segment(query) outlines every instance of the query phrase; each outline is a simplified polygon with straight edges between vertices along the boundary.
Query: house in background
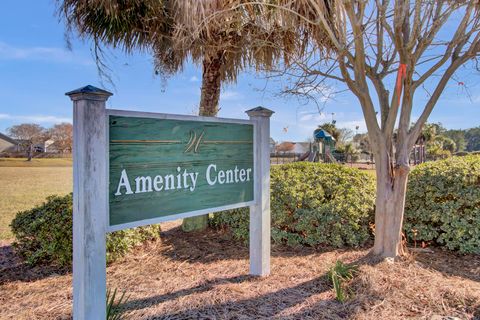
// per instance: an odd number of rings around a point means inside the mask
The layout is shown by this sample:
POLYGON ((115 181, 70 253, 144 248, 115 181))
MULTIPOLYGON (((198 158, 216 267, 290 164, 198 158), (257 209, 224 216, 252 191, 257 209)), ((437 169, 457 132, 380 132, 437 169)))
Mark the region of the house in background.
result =
POLYGON ((17 141, 1 133, 0 134, 0 152, 9 151, 19 151, 17 150, 19 146, 19 145, 17 141))
POLYGON ((285 142, 282 142, 277 145, 276 144, 275 152, 288 153, 293 153, 293 150, 295 146, 295 143, 287 141, 283 141, 285 142))
MULTIPOLYGON (((11 153, 15 153, 26 152, 29 144, 28 141, 14 139, 4 134, 0 133, 0 153, 4 152, 11 153)), ((35 144, 33 147, 33 151, 36 153, 59 153, 56 147, 54 140, 50 139, 43 142, 35 144)))
POLYGON ((304 154, 310 151, 311 147, 311 143, 309 142, 295 142, 294 145, 292 152, 298 154, 304 154))
POLYGON ((310 151, 310 143, 308 142, 295 142, 285 141, 277 145, 275 151, 277 152, 286 153, 303 154, 309 151, 310 151))
POLYGON ((269 145, 270 149, 270 153, 274 153, 275 151, 276 145, 277 145, 276 141, 272 138, 270 136, 269 145))
POLYGON ((50 139, 48 139, 42 143, 35 146, 36 147, 41 151, 38 152, 53 153, 57 153, 59 152, 56 147, 55 142, 54 140, 50 139))

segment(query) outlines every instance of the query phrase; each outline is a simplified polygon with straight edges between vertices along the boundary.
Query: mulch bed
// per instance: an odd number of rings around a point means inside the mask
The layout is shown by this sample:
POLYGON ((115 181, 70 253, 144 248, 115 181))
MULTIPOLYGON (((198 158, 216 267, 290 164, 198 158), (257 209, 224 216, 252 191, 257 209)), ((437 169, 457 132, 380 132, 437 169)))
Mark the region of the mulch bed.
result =
MULTIPOLYGON (((376 261, 368 255, 368 250, 333 250, 327 251, 323 249, 274 247, 272 251, 272 264, 271 275, 265 279, 248 276, 248 248, 243 244, 232 240, 224 233, 210 230, 202 233, 184 234, 178 227, 178 223, 163 224, 162 240, 137 249, 122 260, 110 265, 107 270, 108 287, 124 291, 129 298, 125 305, 127 319, 403 319, 407 318, 424 319, 441 319, 448 316, 464 319, 480 319, 480 257, 475 255, 461 256, 435 249, 433 253, 417 253, 394 264, 376 261), (348 287, 351 297, 346 303, 337 302, 326 276, 327 269, 337 260, 357 264, 360 271, 348 287)), ((0 319, 71 319, 72 280, 71 275, 67 270, 26 266, 14 253, 7 242, 0 245, 0 319)))

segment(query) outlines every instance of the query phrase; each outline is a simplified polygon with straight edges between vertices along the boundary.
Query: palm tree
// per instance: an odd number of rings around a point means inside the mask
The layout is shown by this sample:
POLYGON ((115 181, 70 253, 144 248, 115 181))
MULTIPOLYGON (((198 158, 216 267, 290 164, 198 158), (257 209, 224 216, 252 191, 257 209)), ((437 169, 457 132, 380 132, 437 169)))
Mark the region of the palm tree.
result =
POLYGON ((358 150, 354 147, 353 143, 348 143, 344 145, 344 152, 346 157, 345 161, 348 162, 352 163, 354 160, 354 156, 358 155, 358 150))
MULTIPOLYGON (((198 0, 196 1, 178 1, 178 11, 181 18, 181 35, 177 34, 176 40, 181 39, 189 45, 196 44, 189 48, 194 62, 203 59, 202 91, 200 107, 200 115, 217 115, 220 92, 220 86, 222 82, 236 82, 236 78, 240 71, 252 66, 257 70, 262 69, 269 71, 273 66, 279 62, 289 65, 290 59, 301 56, 307 53, 309 43, 315 42, 320 50, 329 50, 333 45, 328 42, 324 32, 301 23, 302 18, 298 15, 285 14, 285 10, 279 7, 286 4, 293 5, 291 9, 305 15, 309 16, 309 8, 302 5, 297 7, 294 2, 283 0, 272 1, 267 0, 254 3, 244 0, 213 1, 209 0, 198 0)), ((203 229, 207 223, 207 217, 185 218, 183 225, 184 230, 188 229, 197 230, 203 229)), ((339 1, 334 0, 321 0, 316 3, 325 11, 330 19, 334 19, 333 8, 338 6, 339 1)))
MULTIPOLYGON (((154 58, 156 73, 167 76, 182 70, 184 64, 189 58, 203 69, 199 116, 216 116, 219 109, 219 103, 221 84, 227 82, 235 82, 239 73, 249 67, 253 67, 257 70, 269 70, 280 61, 287 64, 291 55, 300 54, 306 47, 310 34, 292 21, 288 20, 272 7, 249 3, 244 0, 214 1, 208 0, 187 0, 173 1, 151 0, 57 0, 60 4, 60 13, 65 19, 68 31, 76 30, 81 37, 93 39, 97 62, 101 74, 104 68, 101 45, 119 48, 128 53, 138 50, 151 52, 154 58)), ((207 227, 207 216, 184 219, 184 230, 201 230, 207 227)), ((325 0, 322 4, 327 10, 332 0, 325 0)), ((310 36, 318 38, 320 33, 316 32, 310 36)))

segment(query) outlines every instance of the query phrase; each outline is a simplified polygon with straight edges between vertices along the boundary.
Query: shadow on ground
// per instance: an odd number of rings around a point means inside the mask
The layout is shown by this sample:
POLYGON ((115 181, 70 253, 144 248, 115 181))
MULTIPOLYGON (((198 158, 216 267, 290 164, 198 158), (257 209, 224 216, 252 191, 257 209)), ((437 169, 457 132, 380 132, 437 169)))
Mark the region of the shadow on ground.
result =
MULTIPOLYGON (((266 278, 253 277, 245 274, 248 269, 248 248, 245 244, 232 240, 228 234, 213 230, 189 234, 183 233, 177 225, 164 228, 161 240, 138 248, 121 260, 108 267, 109 285, 123 290, 132 298, 122 305, 132 319, 346 319, 350 318, 381 319, 429 318, 433 315, 454 316, 461 318, 478 317, 480 304, 479 257, 456 255, 436 249, 434 253, 421 253, 413 256, 416 260, 404 259, 392 265, 386 262, 380 263, 367 254, 367 250, 329 250, 325 248, 288 247, 274 246, 272 252, 272 274, 266 278), (325 272, 337 260, 358 265, 361 271, 349 285, 354 296, 345 303, 336 301, 325 272)), ((0 248, 0 283, 2 287, 0 318, 31 319, 34 311, 35 317, 49 319, 71 314, 71 276, 55 277, 69 271, 52 268, 38 267, 31 268, 15 255, 10 245, 1 243, 0 248)))
MULTIPOLYGON (((480 282, 480 255, 471 254, 465 255, 445 251, 435 247, 434 253, 423 253, 413 254, 415 260, 421 263, 426 267, 436 270, 448 276, 455 276, 480 282)), ((479 320, 480 320, 480 310, 479 312, 479 320)))
MULTIPOLYGON (((179 226, 162 232, 162 246, 164 246, 161 254, 173 260, 184 261, 193 261, 203 263, 209 263, 224 260, 237 260, 248 259, 248 244, 234 240, 229 233, 222 231, 209 229, 205 231, 188 233, 183 232, 179 226)), ((272 245, 272 257, 296 257, 306 256, 327 251, 338 250, 330 247, 320 248, 316 248, 300 246, 296 247, 289 247, 278 245, 272 245)))
POLYGON ((33 267, 28 264, 16 254, 11 244, 0 246, 0 285, 2 285, 11 282, 19 281, 28 282, 43 279, 48 277, 66 274, 70 272, 70 268, 63 268, 48 266, 35 266, 33 267))
MULTIPOLYGON (((184 233, 180 227, 174 227, 162 232, 161 237, 162 244, 160 254, 170 259, 182 262, 194 261, 200 263, 210 263, 222 260, 239 260, 248 259, 248 249, 247 244, 232 239, 231 235, 225 232, 211 229, 202 232, 184 233)), ((461 255, 434 248, 435 253, 413 253, 413 258, 427 267, 438 271, 449 276, 456 276, 480 282, 480 255, 461 255)), ((43 266, 33 267, 25 263, 15 252, 11 244, 3 242, 0 247, 0 284, 16 281, 35 281, 46 277, 65 274, 71 272, 70 268, 47 267, 43 266)), ((272 245, 272 257, 301 257, 340 249, 324 248, 298 247, 294 248, 284 246, 272 245)))
MULTIPOLYGON (((224 260, 241 260, 248 259, 248 248, 247 244, 234 240, 228 233, 210 229, 200 232, 186 233, 181 230, 181 227, 175 227, 161 232, 161 244, 157 253, 173 261, 202 263, 206 264, 224 260)), ((28 282, 43 279, 50 276, 62 275, 71 272, 71 268, 62 268, 51 266, 31 266, 25 263, 23 259, 16 254, 11 244, 7 243, 0 246, 0 285, 11 282, 18 281, 23 281, 28 282)), ((293 257, 307 256, 319 252, 313 248, 300 247, 296 248, 291 248, 280 246, 273 246, 272 251, 272 256, 293 257)))
MULTIPOLYGON (((244 299, 236 299, 230 295, 228 302, 214 303, 210 299, 201 307, 193 307, 186 310, 163 313, 154 315, 149 312, 147 319, 273 319, 277 318, 286 319, 348 319, 364 309, 366 301, 357 301, 353 300, 346 304, 332 299, 323 300, 310 306, 305 307, 304 303, 311 297, 332 290, 326 273, 311 280, 306 281, 294 286, 263 294, 254 296, 244 299)), ((137 311, 143 309, 149 309, 164 302, 181 298, 186 298, 190 295, 205 293, 212 293, 217 287, 230 284, 240 284, 248 286, 258 281, 262 282, 262 278, 245 275, 226 278, 217 278, 203 283, 197 286, 165 294, 130 301, 122 305, 126 311, 137 311)), ((353 262, 352 264, 359 265, 365 264, 374 265, 380 261, 367 255, 353 262)), ((367 292, 368 288, 362 283, 362 290, 369 298, 369 303, 379 301, 383 298, 374 292, 367 292)))
MULTIPOLYGON (((179 226, 168 230, 162 233, 162 242, 169 248, 162 250, 161 254, 173 260, 186 261, 192 261, 204 263, 209 263, 221 260, 239 260, 248 258, 248 249, 247 244, 236 241, 226 232, 214 230, 209 230, 202 232, 185 234, 179 226)), ((440 248, 433 248, 434 253, 412 253, 412 258, 423 264, 426 267, 441 272, 446 275, 451 276, 455 276, 480 282, 480 255, 471 254, 469 255, 463 255, 443 250, 440 248)), ((343 250, 329 247, 318 247, 314 248, 301 246, 297 247, 291 247, 276 245, 272 245, 272 257, 299 257, 312 255, 334 250, 340 252, 343 250)), ((352 250, 345 248, 345 252, 352 250)))

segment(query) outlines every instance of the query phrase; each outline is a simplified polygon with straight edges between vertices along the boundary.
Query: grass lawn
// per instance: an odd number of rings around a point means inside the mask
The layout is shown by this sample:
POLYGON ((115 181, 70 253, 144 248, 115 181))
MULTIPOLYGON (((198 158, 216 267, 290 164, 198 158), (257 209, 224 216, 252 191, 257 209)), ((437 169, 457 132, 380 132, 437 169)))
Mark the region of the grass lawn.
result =
POLYGON ((29 209, 36 205, 41 204, 47 196, 55 194, 66 194, 72 191, 72 159, 33 159, 32 162, 28 162, 23 159, 0 159, 0 240, 12 238, 12 234, 9 227, 10 222, 18 211, 29 209))
POLYGON ((28 161, 24 158, 0 158, 0 167, 26 167, 30 168, 37 167, 71 167, 73 163, 71 158, 56 158, 34 159, 28 161))

